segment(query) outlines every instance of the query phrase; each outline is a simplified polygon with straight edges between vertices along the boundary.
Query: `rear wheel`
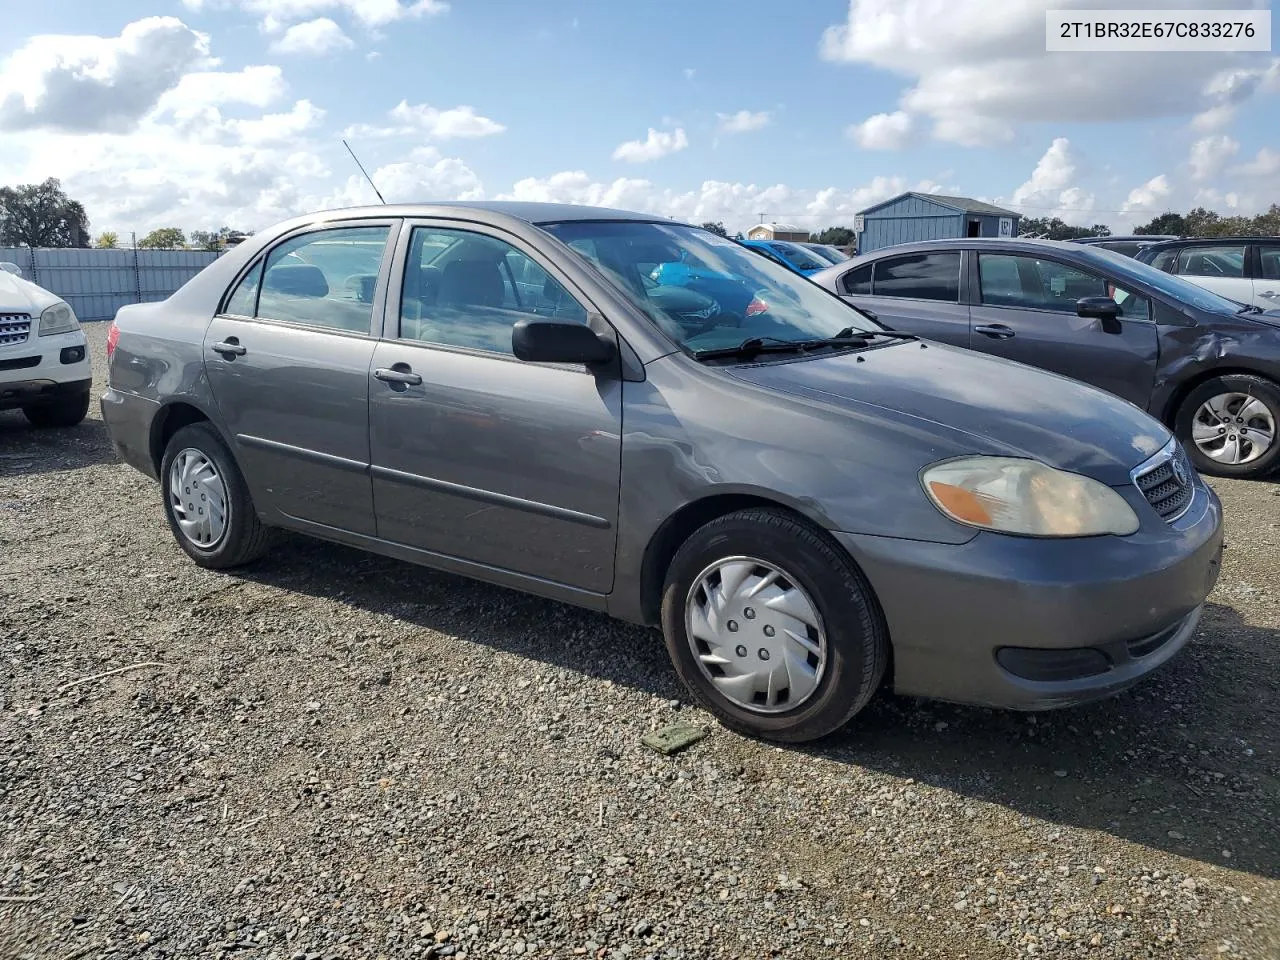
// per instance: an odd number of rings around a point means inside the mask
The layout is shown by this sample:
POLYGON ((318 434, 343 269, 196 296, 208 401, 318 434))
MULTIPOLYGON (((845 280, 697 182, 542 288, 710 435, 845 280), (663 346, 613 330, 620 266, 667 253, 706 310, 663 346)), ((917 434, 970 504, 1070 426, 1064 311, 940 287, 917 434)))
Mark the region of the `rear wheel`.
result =
POLYGON ((1211 379, 1192 390, 1178 409, 1175 429, 1199 471, 1216 476, 1246 478, 1265 475, 1280 466, 1280 437, 1276 434, 1280 421, 1280 387, 1266 378, 1245 374, 1232 374, 1211 379))
POLYGON ((821 533, 783 510, 763 508, 737 512, 711 522, 694 533, 677 553, 670 566, 663 596, 662 623, 668 649, 680 677, 699 701, 731 729, 787 743, 819 738, 841 727, 870 700, 885 672, 889 642, 881 611, 868 583, 849 557, 821 533))
POLYGON ((90 395, 88 391, 84 393, 61 397, 52 402, 23 407, 22 411, 27 420, 36 428, 72 427, 83 421, 87 414, 90 402, 90 395))
POLYGON ((160 470, 166 517, 179 546, 199 565, 210 568, 230 568, 247 563, 261 556, 270 545, 270 530, 260 522, 242 475, 232 455, 215 430, 207 423, 195 423, 179 429, 166 446, 160 470))

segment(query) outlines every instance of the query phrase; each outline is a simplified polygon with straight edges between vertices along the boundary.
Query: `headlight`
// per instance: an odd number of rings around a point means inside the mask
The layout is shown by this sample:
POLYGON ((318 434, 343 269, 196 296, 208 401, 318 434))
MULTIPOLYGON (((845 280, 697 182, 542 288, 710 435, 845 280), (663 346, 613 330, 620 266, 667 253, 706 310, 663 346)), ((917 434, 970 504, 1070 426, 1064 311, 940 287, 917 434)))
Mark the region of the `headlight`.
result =
POLYGON ((997 457, 974 457, 940 463, 925 469, 921 476, 926 491, 941 513, 963 524, 1004 533, 1043 537, 1081 537, 1108 534, 1129 535, 1139 530, 1138 516, 1120 495, 1099 481, 1062 471, 1032 460, 997 457))
POLYGON ((79 323, 71 307, 65 303, 58 303, 46 308, 40 315, 39 336, 62 334, 79 329, 79 323))

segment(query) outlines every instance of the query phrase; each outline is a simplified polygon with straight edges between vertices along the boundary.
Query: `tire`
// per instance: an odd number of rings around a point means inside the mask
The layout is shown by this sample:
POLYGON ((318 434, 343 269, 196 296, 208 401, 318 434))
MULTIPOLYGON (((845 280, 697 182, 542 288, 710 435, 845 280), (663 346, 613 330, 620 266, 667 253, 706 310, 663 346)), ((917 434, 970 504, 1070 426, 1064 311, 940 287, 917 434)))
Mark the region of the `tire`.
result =
MULTIPOLYGON (((1238 478, 1252 478, 1264 476, 1280 467, 1280 389, 1277 384, 1263 377, 1247 374, 1230 374, 1211 379, 1194 388, 1181 403, 1175 418, 1175 431, 1199 472, 1215 476, 1238 478), (1265 452, 1252 456, 1253 444, 1246 447, 1239 439, 1237 448, 1248 460, 1238 463, 1223 462, 1211 456, 1197 444, 1193 432, 1196 427, 1234 430, 1243 427, 1247 436, 1250 423, 1266 428, 1268 419, 1272 439, 1265 452), (1238 399, 1224 408, 1231 412, 1240 413, 1240 398, 1250 398, 1254 415, 1243 424, 1229 422, 1233 419, 1208 421, 1211 415, 1201 410, 1207 402, 1234 394, 1238 399)), ((1210 446, 1216 446, 1215 441, 1209 440, 1210 446)))
POLYGON ((784 510, 757 507, 727 515, 699 528, 678 550, 669 567, 663 593, 661 620, 667 647, 678 674, 695 698, 726 726, 744 734, 787 743, 811 741, 839 729, 871 699, 885 673, 890 643, 882 612, 869 584, 848 555, 819 531, 784 510), (721 609, 723 633, 717 634, 723 645, 711 646, 703 638, 712 619, 700 620, 699 611, 714 606, 703 576, 727 560, 729 565, 709 575, 716 591, 730 590, 729 583, 747 584, 721 609), (783 608, 798 609, 796 598, 806 600, 819 619, 817 634, 809 627, 806 647, 784 637, 795 636, 800 621, 779 613, 783 608), (736 676, 755 671, 754 703, 748 704, 745 691, 736 700, 722 690, 708 672, 719 670, 721 684, 729 686, 736 676), (781 575, 766 590, 759 588, 770 568, 781 575), (760 692, 759 672, 772 669, 767 691, 760 692), (790 706, 793 664, 797 670, 795 706, 790 706), (820 659, 811 649, 820 642, 825 653, 820 659), (788 681, 786 688, 772 680, 780 675, 788 681), (744 565, 751 565, 752 572, 743 580, 744 565), (773 667, 758 666, 756 660, 775 663, 773 667))
POLYGON ((260 557, 270 546, 271 530, 261 523, 242 475, 231 453, 215 429, 207 421, 180 428, 168 442, 162 460, 160 474, 165 514, 172 532, 180 547, 200 566, 213 569, 226 569, 246 564, 260 557), (185 456, 184 464, 196 467, 202 460, 212 468, 193 469, 188 478, 190 483, 175 491, 174 463, 185 456), (202 528, 200 517, 216 517, 217 511, 209 505, 217 502, 220 488, 223 505, 221 530, 217 529, 212 518, 202 528), (196 525, 198 536, 184 528, 184 518, 196 525), (179 493, 181 500, 175 503, 175 492, 179 493))
POLYGON ((22 412, 31 425, 38 428, 48 428, 71 427, 79 424, 85 419, 90 405, 90 393, 85 393, 62 397, 53 402, 23 407, 22 412))

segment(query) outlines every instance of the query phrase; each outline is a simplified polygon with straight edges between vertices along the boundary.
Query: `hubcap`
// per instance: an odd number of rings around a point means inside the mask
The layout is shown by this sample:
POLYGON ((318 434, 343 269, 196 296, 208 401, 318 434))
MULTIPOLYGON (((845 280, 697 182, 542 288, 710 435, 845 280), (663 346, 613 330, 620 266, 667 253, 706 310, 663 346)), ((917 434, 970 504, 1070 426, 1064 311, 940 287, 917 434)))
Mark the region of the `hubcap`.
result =
POLYGON ((821 681, 827 660, 827 644, 821 618, 809 595, 783 570, 755 558, 735 557, 713 563, 696 578, 686 600, 685 619, 687 637, 700 669, 721 695, 739 707, 759 713, 773 713, 793 709, 812 697, 821 681))
POLYGON ((179 528, 189 541, 202 548, 212 548, 220 541, 226 530, 228 511, 225 484, 215 465, 205 454, 194 448, 185 448, 173 459, 169 473, 169 504, 179 528))
POLYGON ((1204 403, 1197 411, 1192 423, 1192 438, 1199 450, 1206 456, 1218 462, 1231 465, 1248 464, 1264 456, 1276 441, 1276 415, 1262 400, 1244 393, 1231 392, 1217 395, 1204 403))

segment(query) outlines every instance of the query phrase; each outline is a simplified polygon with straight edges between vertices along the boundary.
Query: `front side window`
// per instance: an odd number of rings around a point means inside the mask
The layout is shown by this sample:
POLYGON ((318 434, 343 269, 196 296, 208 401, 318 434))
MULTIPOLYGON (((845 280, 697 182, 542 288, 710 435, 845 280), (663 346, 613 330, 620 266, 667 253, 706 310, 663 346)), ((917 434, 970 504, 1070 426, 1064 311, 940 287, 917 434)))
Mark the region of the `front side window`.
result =
POLYGON ((1149 319, 1150 306, 1147 299, 1102 277, 1059 262, 1031 257, 984 253, 979 255, 980 301, 985 305, 1076 313, 1078 300, 1088 297, 1110 297, 1119 304, 1121 316, 1137 319, 1149 319))
POLYGON ((403 281, 400 308, 400 338, 512 355, 512 329, 519 320, 538 317, 586 324, 588 312, 566 289, 535 261, 507 242, 472 231, 415 227, 411 239, 403 281))
POLYGON ((960 252, 938 252, 889 258, 875 262, 872 292, 876 297, 897 297, 934 300, 955 303, 959 298, 960 252))
POLYGON ((1177 271, 1181 275, 1211 278, 1243 278, 1246 248, 1241 246, 1196 246, 1186 247, 1181 250, 1178 258, 1177 271))
MULTIPOLYGON (((273 248, 266 259, 255 311, 244 315, 361 333, 369 333, 376 282, 390 229, 387 225, 314 231, 291 238, 273 248)), ((239 305, 248 304, 251 290, 242 283, 231 299, 239 305)))
POLYGON ((749 338, 766 337, 789 341, 831 337, 847 328, 872 331, 881 329, 863 313, 793 271, 733 241, 694 227, 665 222, 625 221, 571 221, 544 225, 545 229, 580 254, 662 331, 683 348, 694 351, 734 347, 749 338))
POLYGON ((1156 254, 1149 263, 1154 268, 1166 272, 1173 272, 1175 266, 1177 261, 1178 253, 1177 249, 1167 249, 1156 254))
POLYGON ((1261 278, 1268 280, 1280 280, 1280 245, 1273 245, 1261 244, 1259 249, 1261 264, 1261 278))

